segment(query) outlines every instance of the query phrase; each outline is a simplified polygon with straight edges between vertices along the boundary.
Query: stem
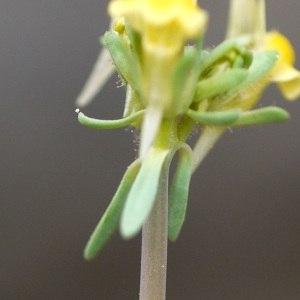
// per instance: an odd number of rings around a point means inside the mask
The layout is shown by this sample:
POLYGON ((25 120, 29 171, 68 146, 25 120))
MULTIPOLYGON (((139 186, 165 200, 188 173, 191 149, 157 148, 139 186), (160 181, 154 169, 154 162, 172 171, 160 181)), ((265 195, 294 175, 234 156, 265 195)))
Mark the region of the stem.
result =
POLYGON ((161 176, 158 190, 153 208, 148 218, 143 227, 142 238, 141 274, 140 291, 140 300, 164 300, 166 293, 167 254, 168 222, 168 167, 164 166, 161 176))

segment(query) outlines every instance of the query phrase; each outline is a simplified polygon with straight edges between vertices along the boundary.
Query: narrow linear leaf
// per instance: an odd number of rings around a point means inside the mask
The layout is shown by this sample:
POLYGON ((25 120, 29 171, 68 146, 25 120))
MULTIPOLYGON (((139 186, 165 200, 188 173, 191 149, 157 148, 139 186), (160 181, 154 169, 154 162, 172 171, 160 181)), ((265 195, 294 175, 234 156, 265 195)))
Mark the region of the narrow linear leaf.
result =
POLYGON ((78 119, 81 124, 87 127, 95 129, 113 129, 127 126, 132 124, 132 123, 142 119, 143 116, 146 110, 142 110, 130 115, 130 116, 121 119, 113 120, 103 120, 92 118, 85 116, 81 111, 80 113, 78 109, 75 110, 78 114, 78 119))
POLYGON ((170 192, 169 204, 168 213, 168 236, 171 241, 175 241, 180 233, 185 217, 188 198, 189 186, 192 173, 193 158, 192 151, 188 145, 184 144, 179 150, 179 159, 178 164, 173 180, 170 192))
POLYGON ((248 73, 247 78, 234 88, 230 91, 230 95, 236 94, 239 91, 254 83, 260 79, 272 68, 276 61, 279 54, 275 51, 265 51, 267 52, 258 53, 254 55, 252 63, 249 69, 248 68, 248 73))
POLYGON ((247 77, 248 71, 244 69, 231 69, 222 73, 216 74, 212 77, 202 80, 197 84, 194 98, 194 102, 198 102, 204 99, 221 94, 229 90, 233 87, 241 83, 247 77))
POLYGON ((122 213, 120 227, 122 236, 127 239, 132 237, 138 233, 151 211, 155 200, 160 177, 164 162, 169 152, 168 150, 150 148, 148 153, 144 160, 143 160, 141 168, 134 182, 127 198, 127 200, 122 213))
POLYGON ((178 107, 178 103, 182 103, 182 107, 178 110, 181 110, 189 106, 192 99, 192 95, 196 81, 196 77, 195 74, 196 70, 194 69, 196 61, 196 57, 197 53, 195 47, 187 46, 185 50, 184 54, 179 61, 176 66, 173 77, 173 82, 172 86, 173 92, 172 91, 173 96, 173 100, 178 107))
POLYGON ((139 90, 140 73, 140 69, 137 63, 125 41, 117 34, 113 32, 106 32, 103 38, 105 44, 108 49, 118 71, 121 75, 135 90, 139 90))
POLYGON ((140 168, 140 161, 136 160, 128 168, 120 184, 116 193, 107 209, 101 219, 91 236, 85 248, 84 253, 84 257, 86 260, 90 260, 94 258, 101 250, 106 243, 116 230, 119 224, 121 214, 126 198, 140 168))
POLYGON ((131 46, 135 54, 140 61, 141 61, 142 57, 141 37, 139 33, 138 33, 129 26, 127 25, 129 24, 125 24, 126 32, 129 38, 131 46))
POLYGON ((176 104, 177 111, 174 113, 181 113, 187 109, 190 105, 193 99, 193 96, 196 84, 199 77, 200 67, 201 62, 207 54, 207 51, 202 51, 203 43, 204 36, 200 36, 196 43, 194 46, 186 46, 184 53, 179 62, 177 63, 173 77, 173 82, 172 86, 173 92, 173 100, 176 104), (179 108, 178 103, 182 103, 179 108))
POLYGON ((248 70, 247 76, 241 83, 234 86, 220 97, 216 98, 211 104, 210 109, 213 110, 220 110, 220 107, 226 107, 228 104, 234 107, 238 106, 239 107, 247 106, 249 99, 246 101, 242 100, 245 96, 247 100, 247 88, 252 88, 255 92, 259 94, 262 90, 261 85, 263 86, 264 82, 263 78, 273 66, 276 61, 278 54, 276 51, 265 51, 267 52, 258 53, 254 55, 252 64, 248 70))
POLYGON ((231 110, 220 112, 200 112, 189 109, 186 113, 187 115, 195 121, 205 125, 225 126, 231 124, 239 118, 241 111, 239 110, 231 110))
POLYGON ((251 40, 249 36, 243 36, 239 38, 225 40, 225 41, 212 50, 212 52, 206 57, 201 66, 201 73, 210 67, 214 64, 219 60, 223 58, 226 54, 233 50, 237 51, 238 53, 242 54, 244 46, 246 46, 251 40))
POLYGON ((274 123, 283 122, 289 119, 290 117, 289 113, 283 109, 276 107, 265 107, 267 108, 258 109, 242 113, 238 119, 238 120, 234 122, 231 126, 235 127, 239 126, 243 126, 258 125, 274 123))

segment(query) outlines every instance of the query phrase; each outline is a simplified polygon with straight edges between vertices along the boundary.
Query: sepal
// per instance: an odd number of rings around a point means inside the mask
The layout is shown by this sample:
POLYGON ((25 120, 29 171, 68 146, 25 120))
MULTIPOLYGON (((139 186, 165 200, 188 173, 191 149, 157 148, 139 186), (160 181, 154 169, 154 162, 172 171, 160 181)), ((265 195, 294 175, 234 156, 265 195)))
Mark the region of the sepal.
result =
POLYGON ((195 46, 186 46, 183 54, 181 58, 177 64, 174 71, 172 87, 172 91, 174 106, 173 104, 175 114, 184 112, 190 105, 192 101, 195 89, 199 75, 200 65, 206 53, 202 51, 203 37, 198 39, 198 40, 195 46))
POLYGON ((249 51, 247 51, 245 47, 251 42, 251 38, 248 36, 244 36, 234 39, 226 40, 211 51, 209 55, 205 57, 200 67, 200 73, 201 77, 204 77, 211 72, 214 67, 225 62, 224 61, 230 62, 230 65, 234 64, 235 60, 242 57, 242 62, 241 66, 245 68, 249 67, 251 63, 251 56, 249 51))
POLYGON ((204 99, 222 94, 239 84, 247 77, 249 71, 239 68, 234 69, 230 69, 220 73, 216 74, 213 76, 202 80, 198 82, 196 88, 193 102, 197 103, 204 99))
POLYGON ((104 42, 109 51, 116 68, 121 77, 125 84, 128 82, 132 88, 138 91, 140 90, 140 85, 141 71, 139 65, 137 61, 132 54, 130 47, 126 43, 122 37, 117 34, 113 32, 106 32, 103 39, 104 42))

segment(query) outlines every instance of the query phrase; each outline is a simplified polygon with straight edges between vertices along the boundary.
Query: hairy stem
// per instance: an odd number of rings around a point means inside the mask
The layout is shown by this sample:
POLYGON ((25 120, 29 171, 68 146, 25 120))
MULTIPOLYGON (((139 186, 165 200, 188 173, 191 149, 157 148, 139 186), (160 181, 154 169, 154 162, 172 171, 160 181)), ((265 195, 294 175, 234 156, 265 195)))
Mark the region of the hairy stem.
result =
POLYGON ((148 218, 143 227, 142 240, 141 274, 140 291, 140 300, 164 300, 166 292, 167 255, 168 229, 168 168, 164 167, 160 180, 160 184, 158 190, 154 206, 148 218))

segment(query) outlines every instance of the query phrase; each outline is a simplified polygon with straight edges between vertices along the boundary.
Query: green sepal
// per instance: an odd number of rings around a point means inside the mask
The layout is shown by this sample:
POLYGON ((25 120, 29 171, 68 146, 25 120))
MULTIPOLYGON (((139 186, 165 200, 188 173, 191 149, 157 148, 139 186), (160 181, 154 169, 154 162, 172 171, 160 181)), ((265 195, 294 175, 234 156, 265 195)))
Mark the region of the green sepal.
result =
POLYGON ((193 102, 198 102, 206 98, 212 97, 217 95, 222 94, 235 86, 243 81, 247 77, 248 71, 244 69, 240 69, 230 69, 224 72, 215 75, 206 79, 202 80, 198 82, 196 88, 193 102))
MULTIPOLYGON (((268 73, 275 63, 277 59, 278 53, 275 51, 265 51, 267 52, 258 53, 254 55, 252 64, 248 70, 247 77, 239 84, 233 87, 226 93, 222 96, 214 99, 210 106, 210 110, 218 110, 222 107, 226 107, 227 104, 235 107, 236 105, 234 102, 230 103, 238 94, 239 92, 243 93, 243 90, 250 87, 258 82, 262 77, 268 73)), ((253 86, 253 89, 260 91, 260 87, 253 86)), ((238 106, 240 106, 244 103, 238 103, 238 106)), ((262 82, 258 84, 263 84, 262 82)), ((236 98, 239 99, 240 97, 236 98)))
POLYGON ((132 86, 135 90, 139 90, 140 75, 141 71, 136 59, 135 59, 130 50, 130 49, 122 37, 117 34, 113 32, 106 32, 103 38, 105 44, 109 51, 116 68, 122 78, 132 86))
POLYGON ((258 53, 254 55, 252 64, 248 70, 248 74, 245 80, 241 82, 242 83, 238 85, 234 88, 230 90, 230 95, 232 95, 243 89, 248 86, 249 86, 257 81, 263 77, 267 72, 271 70, 277 59, 278 55, 279 54, 275 51, 265 51, 267 52, 258 53))
POLYGON ((192 173, 193 157, 191 148, 187 144, 183 143, 179 150, 179 159, 176 171, 173 179, 169 197, 168 216, 168 236, 171 241, 175 241, 180 233, 185 217, 188 198, 189 186, 192 173))
POLYGON ((86 260, 90 260, 94 258, 99 253, 118 227, 121 214, 126 198, 140 168, 141 164, 139 160, 135 160, 128 168, 111 202, 91 236, 85 248, 84 253, 84 257, 86 260))
POLYGON ((173 100, 175 104, 173 105, 177 110, 175 114, 184 112, 190 105, 192 99, 199 74, 199 66, 202 59, 204 55, 202 49, 203 37, 200 37, 195 46, 186 46, 183 54, 176 66, 174 72, 172 86, 172 90, 173 100))
POLYGON ((95 129, 113 129, 127 126, 132 124, 133 123, 142 119, 145 112, 145 110, 142 110, 132 114, 125 118, 114 120, 102 120, 88 117, 78 110, 75 111, 78 112, 78 119, 81 124, 87 127, 95 129))
POLYGON ((290 117, 289 113, 285 110, 277 107, 265 107, 267 108, 263 108, 245 112, 241 114, 237 121, 230 125, 231 126, 235 127, 242 126, 261 125, 266 124, 275 123, 287 121, 290 117))
POLYGON ((127 34, 130 41, 131 47, 132 48, 134 53, 140 62, 141 62, 142 56, 142 50, 141 39, 141 35, 134 30, 127 24, 125 24, 125 30, 127 34))
POLYGON ((243 58, 243 67, 248 69, 251 65, 253 61, 254 56, 253 56, 252 52, 248 51, 245 51, 242 56, 243 58))
POLYGON ((236 121, 239 117, 241 113, 241 110, 234 110, 211 112, 200 112, 189 109, 186 113, 187 115, 195 121, 201 124, 205 125, 226 126, 231 124, 236 121))
POLYGON ((154 148, 150 148, 148 154, 144 159, 140 170, 136 178, 128 195, 121 217, 120 228, 121 234, 124 238, 128 239, 134 236, 139 232, 151 211, 152 208, 155 201, 161 173, 164 163, 169 152, 168 150, 154 148))
POLYGON ((175 103, 172 107, 175 107, 177 111, 174 113, 179 113, 185 110, 189 106, 192 99, 194 86, 195 86, 195 71, 193 67, 195 63, 196 51, 194 47, 189 46, 185 48, 184 54, 176 66, 173 77, 172 89, 173 99, 175 103))
MULTIPOLYGON (((201 75, 204 71, 204 75, 208 72, 213 65, 219 62, 230 58, 228 56, 231 52, 235 52, 239 55, 243 57, 245 56, 246 62, 245 61, 246 65, 249 63, 248 59, 249 59, 248 55, 249 53, 247 51, 247 55, 244 54, 246 51, 244 47, 251 42, 251 38, 248 36, 242 36, 244 37, 227 40, 226 40, 219 45, 215 48, 212 51, 203 61, 200 68, 200 71, 201 75)), ((232 58, 235 59, 233 56, 232 58)), ((232 63, 234 62, 233 60, 232 63)))

